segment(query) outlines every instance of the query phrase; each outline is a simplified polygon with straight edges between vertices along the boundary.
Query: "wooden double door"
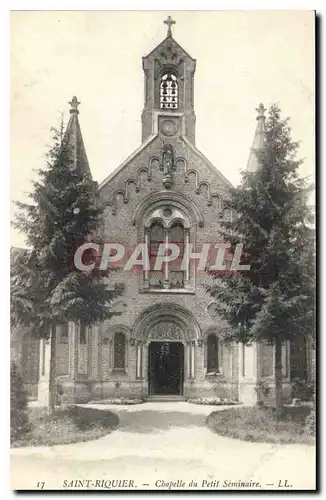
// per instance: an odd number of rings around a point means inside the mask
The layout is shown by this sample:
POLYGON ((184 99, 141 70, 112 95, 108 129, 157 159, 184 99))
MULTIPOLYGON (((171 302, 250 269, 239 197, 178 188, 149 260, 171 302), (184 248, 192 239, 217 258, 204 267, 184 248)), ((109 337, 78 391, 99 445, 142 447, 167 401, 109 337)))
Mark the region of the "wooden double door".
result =
POLYGON ((184 345, 180 342, 160 342, 154 341, 149 344, 148 353, 148 369, 149 395, 183 395, 184 371, 184 345))

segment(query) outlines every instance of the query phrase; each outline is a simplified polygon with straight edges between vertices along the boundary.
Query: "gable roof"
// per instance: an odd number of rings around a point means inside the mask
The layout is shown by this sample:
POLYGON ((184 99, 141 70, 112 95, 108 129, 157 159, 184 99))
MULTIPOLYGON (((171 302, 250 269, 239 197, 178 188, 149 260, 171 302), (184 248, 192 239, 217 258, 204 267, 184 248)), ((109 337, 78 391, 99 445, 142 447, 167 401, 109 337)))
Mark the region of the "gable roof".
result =
POLYGON ((122 171, 125 166, 130 162, 142 151, 159 135, 157 134, 152 134, 128 157, 110 174, 99 184, 98 188, 99 190, 102 188, 115 177, 118 173, 122 171))
MULTIPOLYGON (((100 190, 118 174, 122 171, 125 166, 130 162, 150 144, 153 140, 160 135, 157 133, 150 136, 125 160, 110 174, 99 184, 98 189, 100 190)), ((215 176, 219 177, 226 187, 232 188, 233 186, 229 180, 208 160, 206 156, 189 141, 185 136, 181 135, 180 138, 185 144, 190 149, 204 162, 215 176)))
POLYGON ((154 47, 150 53, 143 57, 143 60, 148 58, 157 50, 167 43, 172 41, 180 51, 181 51, 189 58, 195 62, 196 60, 192 58, 182 46, 173 38, 172 34, 168 35, 167 35, 165 39, 163 39, 155 48, 154 47))
POLYGON ((181 136, 181 138, 190 149, 201 158, 204 162, 210 169, 213 174, 218 176, 229 188, 233 188, 233 186, 231 182, 211 163, 206 156, 189 141, 185 136, 181 136))

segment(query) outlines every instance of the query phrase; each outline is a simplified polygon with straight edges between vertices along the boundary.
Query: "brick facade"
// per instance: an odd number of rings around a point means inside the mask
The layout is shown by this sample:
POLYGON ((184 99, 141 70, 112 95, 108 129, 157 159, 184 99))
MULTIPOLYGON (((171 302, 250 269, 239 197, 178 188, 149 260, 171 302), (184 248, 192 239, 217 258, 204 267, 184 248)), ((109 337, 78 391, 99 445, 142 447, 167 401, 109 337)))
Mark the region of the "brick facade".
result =
MULTIPOLYGON (((79 325, 70 324, 68 336, 64 336, 60 328, 57 333, 57 372, 62 402, 82 402, 127 396, 148 398, 150 382, 149 353, 153 341, 182 343, 183 358, 180 395, 186 398, 218 396, 251 404, 257 400, 256 385, 258 380, 265 379, 273 388, 273 348, 269 346, 225 345, 221 340, 225 323, 210 311, 211 298, 204 290, 205 273, 197 270, 193 261, 183 275, 184 282, 182 286, 171 288, 170 278, 165 276, 163 286, 153 289, 149 277, 143 270, 123 270, 130 253, 110 277, 110 286, 114 283, 124 283, 124 291, 113 306, 117 314, 109 321, 88 329, 85 343, 81 343, 79 325), (214 372, 208 372, 208 339, 211 334, 218 336, 218 363, 214 372), (114 342, 117 334, 124 334, 124 345, 120 348, 124 354, 123 365, 116 366, 114 342)), ((194 78, 196 63, 175 41, 170 35, 143 60, 145 87, 144 109, 142 115, 142 145, 133 154, 98 186, 98 203, 105 209, 97 234, 105 243, 120 243, 131 253, 136 245, 148 241, 152 220, 160 219, 165 236, 169 231, 175 218, 183 227, 185 240, 193 245, 193 251, 201 251, 203 243, 217 244, 221 219, 233 216, 224 210, 223 201, 228 195, 230 183, 195 146, 194 78), (170 91, 162 78, 172 74, 177 86, 170 91)), ((41 347, 33 343, 32 355, 25 366, 37 366, 40 357, 39 369, 25 376, 31 383, 30 393, 34 395, 37 382, 39 399, 46 399, 49 368, 49 343, 41 340, 41 347)), ((86 173, 89 168, 78 122, 77 104, 71 111, 71 120, 69 125, 86 173)), ((285 397, 291 399, 288 346, 284 345, 283 358, 285 397)))

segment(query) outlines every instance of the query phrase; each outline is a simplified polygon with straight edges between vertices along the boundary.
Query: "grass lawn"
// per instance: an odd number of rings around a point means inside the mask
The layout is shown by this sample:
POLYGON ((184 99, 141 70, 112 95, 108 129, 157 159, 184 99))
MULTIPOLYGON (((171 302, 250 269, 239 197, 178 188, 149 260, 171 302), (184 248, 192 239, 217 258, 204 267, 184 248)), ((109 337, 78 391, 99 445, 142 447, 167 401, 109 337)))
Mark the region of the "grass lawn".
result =
POLYGON ((74 406, 57 408, 52 418, 47 415, 46 408, 30 408, 28 413, 31 426, 31 431, 18 441, 11 443, 11 447, 50 445, 66 444, 95 439, 107 434, 117 427, 119 423, 118 417, 112 412, 103 410, 74 406))
POLYGON ((206 423, 210 429, 220 435, 247 441, 258 442, 287 443, 296 443, 315 444, 315 440, 305 432, 305 419, 312 408, 306 407, 284 407, 283 412, 282 419, 278 422, 275 417, 275 410, 269 408, 245 407, 233 408, 211 413, 207 418, 206 423))

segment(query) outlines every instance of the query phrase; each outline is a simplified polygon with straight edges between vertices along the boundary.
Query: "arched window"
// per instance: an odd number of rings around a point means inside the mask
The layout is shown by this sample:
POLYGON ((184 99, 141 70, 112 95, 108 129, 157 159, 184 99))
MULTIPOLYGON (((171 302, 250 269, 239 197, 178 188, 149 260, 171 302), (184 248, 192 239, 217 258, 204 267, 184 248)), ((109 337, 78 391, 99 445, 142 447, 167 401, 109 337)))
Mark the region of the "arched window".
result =
POLYGON ((178 109, 178 83, 177 79, 175 75, 171 73, 166 73, 161 77, 160 86, 160 109, 178 109))
POLYGON ((219 341, 217 335, 212 333, 208 335, 207 340, 207 373, 215 372, 219 370, 219 341))
POLYGON ((166 289, 180 290, 185 288, 190 289, 190 281, 193 277, 191 264, 189 258, 185 259, 187 245, 194 236, 191 233, 191 224, 188 217, 181 208, 175 206, 167 200, 165 205, 161 203, 159 207, 149 207, 144 224, 144 240, 148 250, 149 264, 144 271, 144 289, 166 289))
POLYGON ((167 287, 177 289, 184 288, 185 280, 185 271, 181 269, 184 254, 185 232, 182 222, 174 222, 171 227, 164 229, 160 221, 154 221, 150 227, 149 234, 149 258, 150 262, 149 281, 150 288, 164 288, 164 283, 167 284, 167 287), (163 262, 160 269, 155 270, 155 264, 160 252, 164 252, 164 245, 165 241, 175 244, 179 247, 179 257, 168 263, 163 262), (167 238, 164 237, 166 233, 167 238))
POLYGON ((161 245, 164 241, 164 231, 163 226, 160 222, 154 221, 151 226, 149 236, 150 240, 149 249, 150 271, 149 276, 149 283, 152 288, 163 288, 164 280, 164 267, 160 270, 154 270, 156 259, 161 245))
POLYGON ((125 335, 122 333, 116 333, 114 336, 114 364, 113 362, 114 369, 125 369, 125 353, 126 349, 125 348, 126 342, 125 335))
POLYGON ((184 272, 181 268, 184 252, 184 247, 185 237, 184 228, 181 222, 177 222, 172 225, 169 231, 169 242, 177 245, 179 249, 179 257, 173 261, 169 263, 169 277, 170 287, 179 289, 184 287, 184 272))

